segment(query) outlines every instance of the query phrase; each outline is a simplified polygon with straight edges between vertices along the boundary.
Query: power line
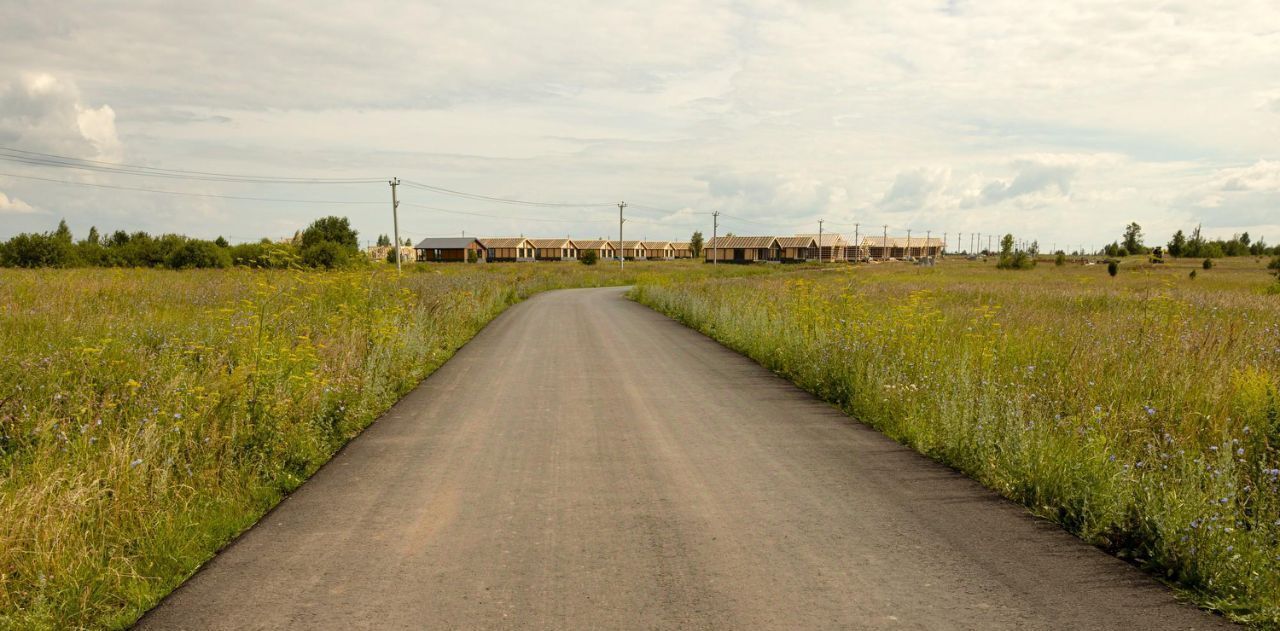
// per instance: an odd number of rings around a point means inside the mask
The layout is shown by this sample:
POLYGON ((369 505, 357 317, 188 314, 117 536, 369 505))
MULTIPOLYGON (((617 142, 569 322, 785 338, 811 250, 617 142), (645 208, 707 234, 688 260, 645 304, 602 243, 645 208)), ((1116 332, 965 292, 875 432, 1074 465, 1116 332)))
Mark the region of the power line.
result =
POLYGON ((475 200, 490 201, 509 204, 545 207, 581 208, 588 207, 612 207, 614 203, 574 203, 540 202, 535 201, 496 197, 460 191, 409 180, 402 180, 403 185, 424 190, 471 199, 475 200))
POLYGON ((358 205, 380 205, 386 202, 362 201, 327 200, 315 200, 226 195, 143 188, 84 182, 79 182, 0 172, 0 176, 17 178, 69 185, 144 192, 182 196, 253 201, 282 202, 316 204, 358 205))
POLYGON ((99 161, 24 150, 0 146, 0 160, 37 166, 46 166, 116 174, 191 180, 275 184, 352 184, 379 183, 381 179, 363 178, 310 178, 233 174, 165 168, 99 161))

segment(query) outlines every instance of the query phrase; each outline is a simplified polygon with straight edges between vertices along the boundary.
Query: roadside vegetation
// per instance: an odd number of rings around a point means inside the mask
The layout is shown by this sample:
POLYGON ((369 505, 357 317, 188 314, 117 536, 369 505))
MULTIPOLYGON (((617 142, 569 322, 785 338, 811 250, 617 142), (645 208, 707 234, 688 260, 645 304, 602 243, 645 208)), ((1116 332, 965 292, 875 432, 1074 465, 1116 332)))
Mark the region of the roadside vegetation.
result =
POLYGON ((1110 278, 1104 265, 1061 264, 1008 273, 986 264, 950 260, 930 269, 890 264, 751 278, 649 283, 632 290, 635 298, 746 354, 899 441, 960 470, 1086 539, 1186 588, 1202 605, 1263 626, 1280 625, 1280 310, 1265 258, 1227 259, 1191 278, 1199 259, 1156 264, 1130 258, 1118 278, 1110 278))
POLYGON ((219 548, 305 480, 341 446, 438 366, 500 311, 529 295, 553 288, 628 284, 650 280, 771 273, 770 269, 664 262, 627 264, 625 275, 611 265, 538 264, 484 265, 412 264, 402 276, 383 263, 359 271, 86 269, 0 270, 0 460, 0 629, 124 627, 180 583, 219 548))

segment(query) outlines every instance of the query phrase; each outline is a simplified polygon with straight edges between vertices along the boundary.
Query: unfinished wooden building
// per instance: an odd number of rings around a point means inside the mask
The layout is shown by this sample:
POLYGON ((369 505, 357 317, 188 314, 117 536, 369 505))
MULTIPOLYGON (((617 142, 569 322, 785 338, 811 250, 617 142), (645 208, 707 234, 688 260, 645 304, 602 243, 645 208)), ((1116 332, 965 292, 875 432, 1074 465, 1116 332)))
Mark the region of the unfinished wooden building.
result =
POLYGON ((781 257, 781 247, 776 237, 768 236, 760 236, 742 237, 735 236, 731 237, 719 237, 709 240, 704 250, 704 260, 731 263, 770 262, 778 262, 781 257))

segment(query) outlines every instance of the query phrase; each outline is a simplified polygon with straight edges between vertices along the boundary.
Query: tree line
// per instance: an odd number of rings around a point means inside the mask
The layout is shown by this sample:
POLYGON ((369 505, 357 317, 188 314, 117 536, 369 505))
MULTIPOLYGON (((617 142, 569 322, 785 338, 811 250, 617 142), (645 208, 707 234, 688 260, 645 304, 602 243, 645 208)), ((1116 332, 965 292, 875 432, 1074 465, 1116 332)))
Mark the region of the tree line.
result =
POLYGON ((52 232, 19 234, 0 244, 0 266, 29 268, 48 267, 145 267, 178 269, 243 267, 278 268, 298 266, 318 268, 341 268, 359 264, 365 261, 358 248, 358 235, 345 217, 328 216, 317 220, 286 242, 274 242, 265 238, 258 242, 232 245, 221 236, 213 240, 198 239, 176 234, 153 235, 142 231, 131 232, 120 230, 105 235, 92 226, 84 239, 76 240, 64 219, 52 232))
POLYGON ((1268 246, 1263 238, 1253 240, 1247 232, 1234 235, 1229 239, 1209 239, 1203 236, 1200 225, 1193 229, 1189 235, 1182 230, 1177 231, 1165 246, 1148 247, 1143 242, 1144 237, 1142 228, 1137 222, 1131 222, 1125 229, 1121 239, 1105 246, 1103 252, 1106 256, 1121 257, 1131 255, 1153 254, 1158 256, 1165 253, 1176 258, 1221 258, 1226 257, 1280 255, 1280 246, 1268 246))

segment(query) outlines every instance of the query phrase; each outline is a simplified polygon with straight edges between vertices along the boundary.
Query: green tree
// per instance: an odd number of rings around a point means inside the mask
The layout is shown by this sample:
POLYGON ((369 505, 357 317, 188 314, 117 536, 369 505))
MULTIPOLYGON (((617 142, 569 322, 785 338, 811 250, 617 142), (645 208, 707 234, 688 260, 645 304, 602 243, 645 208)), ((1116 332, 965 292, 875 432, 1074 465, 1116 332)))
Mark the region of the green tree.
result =
POLYGON ((316 220, 301 233, 301 245, 304 250, 322 243, 332 243, 345 250, 354 251, 358 248, 358 232, 351 228, 348 218, 344 217, 329 216, 316 220))
POLYGON ((591 266, 596 264, 598 259, 597 254, 595 250, 586 250, 583 254, 581 258, 582 264, 586 265, 591 266))
POLYGON ((188 240, 170 253, 166 261, 167 266, 174 269, 209 268, 225 268, 230 266, 232 262, 231 256, 227 249, 209 241, 199 240, 188 240))
POLYGON ((350 250, 335 242, 329 241, 321 241, 304 247, 301 254, 302 260, 305 265, 316 268, 334 269, 347 266, 351 258, 350 250))
POLYGON ((1012 234, 1006 234, 1001 240, 1001 249, 1000 253, 1002 257, 1013 253, 1014 242, 1014 238, 1012 234))
POLYGON ((34 268, 43 267, 66 267, 73 263, 72 244, 53 233, 23 233, 15 236, 8 241, 0 251, 0 266, 34 268))
POLYGON ((213 243, 221 248, 226 248, 231 247, 229 243, 223 236, 218 236, 213 243))
POLYGON ((690 241, 690 249, 693 257, 697 258, 701 256, 704 245, 704 239, 702 233, 699 231, 694 231, 691 236, 690 241))
POLYGON ((1172 237, 1168 244, 1168 251, 1170 255, 1176 258, 1182 256, 1187 246, 1187 241, 1186 237, 1180 228, 1172 237))
POLYGON ((389 237, 385 234, 380 234, 377 239, 376 245, 379 247, 385 247, 391 245, 391 241, 389 237))
POLYGON ((1131 222, 1125 229, 1123 235, 1123 245, 1124 249, 1133 254, 1138 254, 1145 253, 1145 248, 1142 243, 1143 235, 1141 226, 1135 222, 1131 222))
POLYGON ((91 226, 90 230, 86 239, 84 242, 93 245, 100 245, 100 236, 98 230, 95 226, 91 226))

